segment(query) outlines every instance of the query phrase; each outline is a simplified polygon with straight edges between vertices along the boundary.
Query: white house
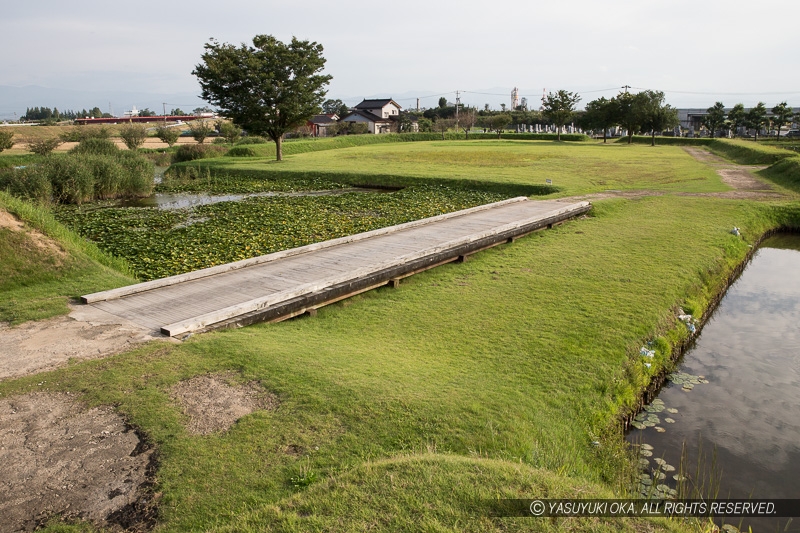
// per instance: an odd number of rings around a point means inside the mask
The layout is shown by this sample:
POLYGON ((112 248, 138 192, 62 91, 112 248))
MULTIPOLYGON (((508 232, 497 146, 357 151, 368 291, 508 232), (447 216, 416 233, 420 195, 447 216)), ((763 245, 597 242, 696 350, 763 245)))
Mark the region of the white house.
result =
POLYGON ((387 133, 394 130, 402 109, 401 106, 391 99, 366 99, 354 107, 352 112, 339 120, 342 122, 348 122, 363 123, 367 124, 370 134, 387 133))

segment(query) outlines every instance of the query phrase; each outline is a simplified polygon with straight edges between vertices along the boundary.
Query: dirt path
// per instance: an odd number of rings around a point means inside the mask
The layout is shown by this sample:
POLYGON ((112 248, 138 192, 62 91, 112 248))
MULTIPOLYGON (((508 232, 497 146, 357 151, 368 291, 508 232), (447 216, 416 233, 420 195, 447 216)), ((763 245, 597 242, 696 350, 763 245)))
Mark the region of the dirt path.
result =
POLYGON ((90 306, 75 305, 69 315, 41 321, 32 321, 13 327, 0 324, 0 380, 51 370, 74 360, 94 359, 112 355, 130 349, 136 344, 156 339, 173 342, 180 342, 147 330, 90 306))
POLYGON ((755 175, 754 172, 768 168, 764 166, 741 165, 733 163, 713 154, 702 148, 685 146, 684 150, 695 159, 715 169, 724 183, 732 187, 734 191, 719 193, 708 193, 703 196, 713 196, 723 198, 748 198, 755 199, 776 198, 784 196, 775 190, 771 185, 755 175))

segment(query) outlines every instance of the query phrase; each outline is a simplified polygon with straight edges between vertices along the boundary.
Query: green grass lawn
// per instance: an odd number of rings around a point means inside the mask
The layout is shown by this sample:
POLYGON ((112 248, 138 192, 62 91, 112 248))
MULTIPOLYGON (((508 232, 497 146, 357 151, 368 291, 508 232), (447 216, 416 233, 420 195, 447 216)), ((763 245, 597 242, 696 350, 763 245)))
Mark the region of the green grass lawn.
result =
MULTIPOLYGON (((624 495, 635 471, 616 420, 633 405, 652 374, 668 363, 669 348, 686 337, 686 329, 675 317, 678 305, 698 315, 765 229, 800 223, 799 205, 670 195, 597 201, 589 216, 477 254, 467 263, 446 265, 407 279, 396 289, 381 289, 320 309, 318 316, 196 336, 179 345, 148 346, 107 359, 73 364, 58 371, 0 383, 0 397, 37 389, 76 391, 90 404, 113 404, 159 447, 157 490, 161 495, 159 531, 680 531, 693 526, 675 522, 646 520, 490 518, 482 511, 483 500, 501 497, 603 497, 624 495), (243 381, 256 380, 281 400, 276 411, 248 414, 226 433, 201 437, 186 433, 185 419, 167 391, 180 380, 225 369, 238 373, 243 381), (654 368, 646 368, 638 353, 642 343, 658 339, 654 368), (729 232, 734 225, 743 231, 740 239, 729 232)), ((525 186, 549 174, 566 192, 640 188, 672 191, 725 190, 714 173, 675 147, 613 146, 484 141, 389 145, 298 155, 281 164, 240 160, 238 166, 310 173, 326 159, 344 175, 397 176, 412 183, 447 179, 487 180, 504 187, 525 186), (614 185, 594 183, 602 173, 614 185)))
POLYGON ((476 141, 444 141, 382 144, 290 155, 282 162, 259 159, 220 158, 195 162, 197 166, 207 166, 219 172, 230 170, 241 172, 257 170, 267 174, 286 173, 304 175, 347 176, 344 180, 400 184, 412 182, 409 178, 437 181, 451 181, 543 187, 549 178, 562 196, 609 190, 627 190, 646 189, 663 191, 716 192, 729 190, 711 168, 698 163, 678 146, 650 146, 592 143, 562 143, 545 141, 480 140, 476 141))

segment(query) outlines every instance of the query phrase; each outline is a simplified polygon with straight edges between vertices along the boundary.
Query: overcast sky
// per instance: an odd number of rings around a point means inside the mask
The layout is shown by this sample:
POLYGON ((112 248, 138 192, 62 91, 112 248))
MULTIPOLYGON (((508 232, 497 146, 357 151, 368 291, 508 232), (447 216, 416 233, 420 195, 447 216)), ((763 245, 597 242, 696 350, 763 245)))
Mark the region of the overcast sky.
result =
POLYGON ((499 2, 467 0, 403 0, 392 2, 377 0, 227 0, 109 2, 98 0, 36 0, 17 2, 4 1, 0 39, 0 85, 20 87, 30 85, 76 90, 199 94, 198 82, 191 74, 209 38, 234 43, 249 42, 255 34, 271 34, 284 41, 294 36, 323 44, 327 72, 333 76, 328 96, 352 103, 363 96, 403 97, 402 106, 413 107, 412 95, 423 97, 422 106, 433 106, 441 94, 454 101, 456 90, 465 91, 461 100, 475 105, 510 103, 510 90, 516 86, 537 108, 543 90, 565 89, 581 93, 584 103, 600 96, 614 96, 622 85, 666 91, 668 103, 678 107, 708 107, 719 99, 729 106, 741 101, 748 106, 762 100, 770 107, 784 100, 800 107, 800 64, 798 28, 800 0, 680 0, 660 1, 638 0, 507 0, 499 2))

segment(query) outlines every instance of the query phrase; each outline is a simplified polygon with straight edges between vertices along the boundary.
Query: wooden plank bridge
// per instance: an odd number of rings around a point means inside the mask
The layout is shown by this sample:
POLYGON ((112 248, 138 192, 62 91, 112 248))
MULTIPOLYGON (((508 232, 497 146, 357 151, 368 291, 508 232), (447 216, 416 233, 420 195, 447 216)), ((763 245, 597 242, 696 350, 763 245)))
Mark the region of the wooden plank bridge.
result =
POLYGON ((402 278, 451 261, 462 260, 474 253, 587 212, 591 206, 588 202, 534 201, 520 197, 460 211, 318 243, 179 275, 83 296, 83 302, 147 328, 172 336, 264 321, 276 321, 313 311, 319 307, 380 286, 397 284, 402 278))

